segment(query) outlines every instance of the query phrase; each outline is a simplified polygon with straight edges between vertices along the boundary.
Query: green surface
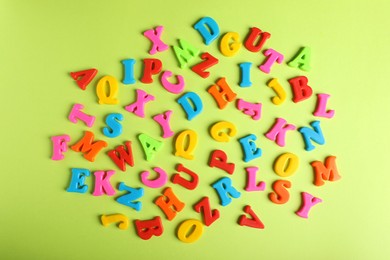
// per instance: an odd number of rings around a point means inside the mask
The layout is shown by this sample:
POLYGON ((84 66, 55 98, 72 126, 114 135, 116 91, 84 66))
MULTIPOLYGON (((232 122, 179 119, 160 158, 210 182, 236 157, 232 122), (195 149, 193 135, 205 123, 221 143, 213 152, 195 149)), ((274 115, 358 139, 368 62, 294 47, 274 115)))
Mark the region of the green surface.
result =
POLYGON ((2 135, 1 139, 0 259, 247 259, 251 257, 258 259, 384 259, 390 255, 388 168, 389 142, 388 133, 389 91, 388 85, 390 45, 388 12, 390 7, 388 1, 292 1, 202 1, 190 2, 168 1, 10 1, 0 0, 0 40, 2 135), (152 56, 161 60, 164 68, 186 78, 186 91, 194 91, 201 96, 205 106, 203 113, 192 121, 187 121, 175 95, 164 91, 156 76, 153 84, 147 85, 139 82, 142 60, 149 57, 150 42, 141 33, 158 25, 165 26, 162 39, 170 46, 178 44, 178 39, 185 39, 203 52, 208 51, 219 59, 219 64, 211 69, 211 76, 204 80, 188 69, 180 69, 172 49, 152 56), (83 103, 86 112, 97 117, 92 129, 97 139, 107 140, 110 149, 130 139, 133 143, 135 166, 124 172, 119 171, 105 154, 108 149, 100 153, 94 163, 87 162, 79 153, 68 150, 63 161, 51 161, 51 136, 69 134, 73 145, 89 129, 81 122, 74 124, 66 119, 74 103, 83 103), (311 114, 315 105, 315 96, 295 105, 287 79, 301 75, 306 75, 315 93, 330 93, 329 107, 337 112, 333 119, 319 119, 327 143, 311 152, 305 152, 300 134, 294 131, 287 135, 287 147, 281 148, 264 137, 278 116, 299 127, 306 126, 316 118, 311 114), (217 41, 206 47, 193 24, 204 16, 212 16, 218 23, 222 33, 237 32, 243 41, 250 27, 256 26, 272 35, 263 49, 272 48, 286 55, 283 64, 274 66, 269 76, 255 68, 265 59, 262 53, 250 53, 243 46, 234 57, 223 57, 219 50, 217 41), (189 191, 171 182, 167 184, 187 207, 169 222, 153 202, 164 189, 149 189, 140 182, 139 173, 157 166, 166 170, 171 176, 177 163, 182 163, 199 174, 200 182, 197 190, 189 191), (92 171, 113 169, 117 172, 111 179, 114 188, 121 180, 131 187, 145 187, 142 210, 138 212, 115 202, 117 196, 92 196, 94 182, 92 178, 87 179, 88 191, 85 195, 66 192, 71 176, 71 168, 86 168, 92 171), (173 130, 178 133, 186 129, 196 130, 199 140, 193 162, 174 156, 174 138, 163 140, 160 136, 160 128, 150 117, 169 109, 174 111, 173 130), (218 110, 213 99, 205 90, 221 77, 225 77, 239 97, 249 101, 263 103, 262 120, 252 121, 232 104, 223 110, 218 110), (301 162, 297 173, 287 179, 291 181, 290 200, 284 205, 273 204, 267 197, 273 181, 280 178, 271 170, 275 158, 286 151, 299 156, 301 162), (182 243, 176 236, 176 231, 181 222, 187 219, 202 219, 191 207, 203 196, 208 196, 212 207, 220 210, 221 218, 205 229, 201 238, 193 244, 182 243), (122 80, 123 72, 120 60, 135 58, 136 85, 119 85, 119 105, 99 105, 95 91, 98 79, 108 74, 122 80), (335 155, 342 180, 315 187, 310 161, 324 160, 327 155, 335 155), (156 216, 162 216, 164 231, 162 236, 143 241, 136 234, 133 223, 134 219, 150 219, 156 216), (211 184, 223 177, 229 177, 242 196, 223 208, 211 184), (219 120, 229 120, 237 126, 238 134, 228 143, 217 143, 208 134, 209 127, 219 120), (134 101, 136 87, 154 95, 157 101, 148 104, 144 120, 122 109, 134 101), (106 138, 101 132, 106 114, 120 111, 124 116, 124 133, 116 139, 106 138), (256 144, 263 149, 263 157, 244 164, 238 139, 251 133, 258 137, 256 144), (221 148, 236 165, 236 172, 231 176, 218 169, 207 167, 210 151, 221 148), (142 132, 164 141, 164 146, 151 162, 146 161, 137 136, 142 132), (263 192, 244 192, 246 166, 260 166, 258 180, 266 181, 267 187, 263 192), (301 191, 308 192, 324 200, 313 208, 308 219, 301 219, 293 213, 299 208, 301 191), (100 71, 86 91, 80 90, 71 78, 69 72, 95 67, 100 71), (287 63, 303 45, 311 48, 311 70, 307 72, 289 67, 287 63), (238 226, 237 220, 248 203, 266 225, 264 230, 238 226), (114 226, 104 227, 100 224, 100 214, 122 213, 132 221, 129 230, 123 231, 114 226), (275 76, 287 91, 287 101, 279 107, 270 103, 273 93, 265 83, 275 76), (252 62, 252 88, 240 88, 238 63, 252 62))

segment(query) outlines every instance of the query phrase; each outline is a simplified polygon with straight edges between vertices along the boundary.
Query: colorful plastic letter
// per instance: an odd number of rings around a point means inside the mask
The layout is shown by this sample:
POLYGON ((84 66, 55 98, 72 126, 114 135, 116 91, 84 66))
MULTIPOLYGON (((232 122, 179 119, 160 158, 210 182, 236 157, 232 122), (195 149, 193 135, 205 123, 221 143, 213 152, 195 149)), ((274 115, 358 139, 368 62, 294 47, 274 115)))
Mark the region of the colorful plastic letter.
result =
POLYGON ((119 101, 116 97, 118 93, 118 82, 115 77, 111 76, 105 76, 101 78, 97 84, 96 91, 96 93, 99 99, 98 102, 100 104, 117 104, 120 102, 119 101), (106 86, 108 86, 108 92, 107 94, 106 86))
POLYGON ((151 95, 140 89, 135 90, 137 94, 137 98, 136 102, 132 103, 125 107, 126 111, 134 113, 137 116, 144 118, 145 116, 144 108, 146 103, 150 101, 152 101, 156 98, 152 95, 151 95))
POLYGON ((84 113, 84 112, 80 111, 85 107, 81 104, 74 104, 68 118, 72 123, 77 123, 78 120, 80 120, 84 122, 88 127, 92 127, 95 121, 95 117, 84 113))
POLYGON ((94 142, 93 141, 94 137, 93 133, 89 131, 85 131, 85 133, 83 137, 75 144, 70 147, 73 151, 80 152, 84 153, 84 158, 88 160, 89 161, 94 162, 96 156, 103 148, 107 146, 106 142, 101 140, 94 142))
POLYGON ((246 205, 244 208, 244 212, 250 215, 251 218, 247 218, 247 217, 245 214, 241 215, 238 221, 238 224, 241 226, 246 226, 254 228, 263 229, 264 229, 264 225, 262 222, 249 205, 246 205))
POLYGON ((308 81, 307 77, 303 76, 299 76, 288 80, 292 89, 293 95, 293 99, 292 99, 294 103, 300 102, 309 98, 310 98, 313 92, 312 88, 308 85, 308 81))
POLYGON ((179 200, 173 192, 173 190, 169 187, 164 190, 163 195, 158 197, 155 201, 155 204, 161 208, 161 209, 164 213, 169 221, 173 220, 176 216, 178 212, 182 211, 185 206, 185 204, 179 200))
POLYGON ((264 191, 266 186, 265 182, 261 181, 258 184, 256 181, 256 175, 259 169, 260 168, 253 166, 255 167, 249 167, 245 168, 245 169, 247 173, 247 183, 245 189, 245 190, 249 192, 258 191, 264 191))
POLYGON ((252 64, 251 62, 243 62, 245 63, 240 63, 239 65, 241 73, 241 79, 240 84, 239 82, 240 87, 250 87, 252 86, 252 82, 250 80, 250 71, 252 64))
POLYGON ((175 94, 179 94, 183 92, 185 86, 185 82, 183 76, 179 75, 176 75, 176 79, 177 83, 175 84, 169 82, 167 78, 171 77, 174 74, 170 71, 164 71, 161 76, 161 83, 164 88, 169 92, 175 94))
POLYGON ((210 155, 209 166, 213 168, 214 167, 215 167, 219 168, 232 175, 234 172, 235 168, 235 164, 233 163, 228 163, 227 160, 227 156, 225 152, 221 150, 214 150, 210 155))
POLYGON ((234 101, 237 95, 232 90, 229 86, 226 81, 226 78, 222 77, 217 81, 215 85, 213 85, 208 89, 208 93, 210 93, 214 98, 219 108, 220 109, 224 109, 228 103, 234 101))
POLYGON ((202 199, 193 206, 194 210, 199 213, 202 211, 203 223, 207 226, 209 226, 220 217, 220 213, 219 213, 218 209, 215 209, 211 210, 210 205, 209 198, 207 197, 203 197, 202 199))
POLYGON ((140 238, 144 240, 149 240, 151 237, 156 236, 161 236, 163 233, 163 227, 160 216, 156 216, 156 217, 150 220, 135 220, 135 225, 137 233, 140 238))
POLYGON ((274 192, 269 193, 269 198, 273 203, 278 204, 283 204, 287 203, 290 197, 290 195, 287 189, 290 188, 291 188, 291 182, 287 180, 278 180, 273 183, 272 187, 274 191, 274 192))
POLYGON ((167 173, 162 169, 158 167, 153 168, 153 170, 159 175, 154 179, 152 180, 148 179, 150 172, 146 171, 142 172, 140 176, 141 176, 141 179, 142 183, 148 187, 153 188, 160 188, 164 186, 167 183, 168 179, 167 173))
POLYGON ((221 121, 216 123, 210 128, 210 134, 214 140, 218 141, 219 142, 229 142, 230 138, 228 137, 233 137, 237 134, 237 130, 236 126, 232 123, 225 121, 221 121), (227 132, 222 131, 223 129, 227 129, 227 132))
POLYGON ((190 121, 201 113, 203 109, 203 105, 202 101, 198 95, 196 93, 192 92, 188 92, 183 95, 177 100, 184 110, 186 112, 187 118, 190 121))
POLYGON ((164 27, 162 26, 158 26, 154 29, 151 29, 144 32, 143 35, 149 39, 152 43, 153 44, 151 49, 149 50, 149 54, 153 55, 158 52, 162 52, 168 49, 169 48, 161 39, 161 35, 164 29, 164 27))
POLYGON ((93 68, 93 69, 84 70, 76 72, 72 72, 70 73, 71 77, 75 80, 78 86, 83 90, 85 90, 87 86, 93 79, 96 75, 98 71, 98 70, 93 68))
POLYGON ((267 32, 261 32, 263 31, 256 27, 252 27, 251 29, 250 27, 250 33, 249 33, 247 38, 244 43, 244 45, 249 51, 254 52, 259 52, 264 45, 266 41, 266 40, 270 38, 271 34, 267 32), (255 42, 257 42, 256 46, 255 43, 255 42))
POLYGON ((142 202, 138 201, 134 201, 144 196, 144 189, 142 188, 138 188, 138 189, 130 187, 124 184, 124 182, 120 182, 118 188, 119 191, 125 191, 129 192, 117 198, 116 201, 121 204, 125 205, 134 209, 137 211, 140 211, 142 207, 142 202))
POLYGON ((107 114, 106 121, 107 127, 104 127, 103 130, 103 134, 108 137, 110 138, 114 138, 119 136, 122 132, 122 125, 117 121, 122 121, 124 118, 122 114, 118 113, 112 113, 108 115, 107 114))
POLYGON ((243 157, 244 162, 248 162, 259 157, 261 157, 262 153, 262 152, 261 148, 256 147, 256 144, 253 142, 257 140, 257 138, 254 134, 250 134, 250 135, 240 138, 239 141, 242 147, 244 154, 244 159, 243 157))
POLYGON ((90 171, 87 169, 77 168, 73 168, 71 169, 72 175, 71 179, 68 189, 67 187, 67 192, 73 192, 82 193, 86 193, 88 188, 88 187, 85 183, 86 177, 89 177, 90 175, 90 171))
POLYGON ((71 141, 69 135, 58 135, 60 136, 55 136, 51 137, 51 139, 53 146, 52 156, 51 159, 54 160, 62 160, 64 159, 64 155, 62 153, 66 152, 68 147, 67 146, 67 142, 71 141))
POLYGON ((314 149, 315 148, 311 141, 313 141, 320 145, 321 145, 325 144, 325 140, 320 126, 320 121, 314 121, 309 125, 311 125, 313 129, 312 129, 308 127, 303 127, 298 130, 301 133, 304 140, 305 145, 305 149, 306 151, 310 151, 314 149))
POLYGON ((291 176, 295 173, 299 166, 299 158, 295 154, 289 153, 285 153, 281 155, 275 160, 274 166, 274 170, 276 174, 282 177, 287 177, 291 176))
POLYGON ((143 75, 140 81, 146 84, 148 84, 153 83, 153 79, 152 76, 155 75, 159 74, 162 68, 162 62, 158 59, 144 59, 143 62, 144 62, 144 66, 143 75))
POLYGON ((210 17, 204 17, 198 21, 193 27, 200 33, 203 38, 204 42, 206 45, 210 45, 213 41, 217 39, 220 33, 219 27, 218 25, 214 19, 210 17))
POLYGON ((199 182, 199 178, 197 174, 194 172, 185 167, 181 164, 177 164, 179 165, 176 165, 176 170, 179 172, 184 172, 188 174, 190 178, 190 180, 188 180, 184 178, 179 174, 177 173, 173 175, 171 179, 172 183, 181 185, 183 187, 189 190, 194 190, 197 186, 199 182))
POLYGON ((102 215, 101 217, 101 221, 102 225, 106 227, 111 224, 114 223, 118 223, 118 225, 119 229, 124 230, 128 229, 129 225, 129 220, 125 215, 121 214, 113 214, 111 215, 102 215))
POLYGON ((183 69, 187 67, 187 65, 190 61, 192 59, 198 55, 200 51, 196 48, 191 45, 186 41, 181 39, 179 39, 179 46, 173 46, 173 49, 178 60, 181 68, 183 69))
POLYGON ((134 84, 136 81, 134 75, 134 64, 137 62, 133 59, 125 59, 127 60, 122 60, 121 63, 123 64, 124 70, 123 68, 124 72, 122 83, 125 84, 134 84))
POLYGON ((286 64, 291 67, 298 68, 305 71, 309 71, 311 69, 310 65, 311 53, 311 49, 308 47, 302 47, 296 55, 291 61, 286 64))
POLYGON ((317 204, 323 201, 319 198, 315 197, 312 195, 308 193, 304 192, 301 193, 302 197, 302 203, 300 209, 295 213, 299 216, 303 218, 308 218, 308 214, 312 207, 317 204))
POLYGON ((252 119, 254 120, 258 120, 261 118, 262 104, 260 103, 252 103, 245 101, 242 99, 238 99, 237 102, 237 108, 243 112, 245 114, 251 116, 252 119))
POLYGON ((146 134, 141 134, 137 136, 143 148, 145 154, 145 158, 147 161, 151 161, 154 157, 156 152, 158 152, 161 148, 163 144, 163 143, 153 138, 146 134))
POLYGON ((131 144, 133 144, 129 141, 127 141, 122 145, 118 146, 114 149, 107 152, 108 155, 111 159, 118 167, 121 171, 126 171, 126 163, 132 167, 134 166, 134 162, 131 144))
POLYGON ((263 64, 259 66, 259 69, 265 73, 269 74, 271 69, 271 66, 276 62, 280 64, 283 62, 284 58, 284 56, 280 53, 272 49, 267 49, 264 53, 264 54, 267 58, 263 64))
POLYGON ((222 36, 222 38, 220 44, 220 50, 223 55, 229 57, 233 56, 238 52, 241 47, 242 43, 241 45, 239 34, 235 32, 229 32, 222 36))
POLYGON ((172 131, 169 123, 171 118, 172 112, 172 110, 169 110, 161 114, 159 114, 153 117, 153 118, 161 127, 163 132, 162 133, 162 137, 164 138, 168 138, 174 135, 174 132, 172 131))
POLYGON ((286 120, 282 118, 276 118, 276 120, 273 126, 265 135, 269 140, 274 141, 275 141, 278 146, 284 147, 285 145, 285 141, 286 133, 289 129, 291 131, 296 129, 296 127, 295 126, 291 124, 287 124, 286 120))
POLYGON ((275 105, 279 105, 283 103, 286 99, 286 93, 285 91, 278 81, 278 79, 276 78, 274 78, 268 82, 267 85, 269 87, 273 89, 276 94, 271 100, 275 105))
POLYGON ((115 191, 111 185, 110 180, 111 176, 115 174, 115 171, 111 170, 107 171, 98 171, 94 172, 95 178, 95 184, 94 191, 92 195, 95 196, 100 196, 104 194, 106 194, 110 196, 115 195, 115 191))
POLYGON ((313 115, 318 117, 333 118, 335 113, 335 111, 333 110, 326 110, 326 108, 327 102, 330 97, 330 95, 328 94, 317 94, 317 102, 316 109, 313 113, 313 115))
POLYGON ((178 235, 179 240, 185 243, 192 243, 199 239, 201 236, 203 232, 203 225, 200 221, 192 219, 188 219, 190 220, 183 221, 180 225, 177 232, 177 237, 178 235))
POLYGON ((191 67, 191 70, 196 73, 203 78, 205 78, 209 77, 210 73, 211 72, 205 71, 209 68, 217 64, 218 64, 219 60, 207 52, 203 53, 200 56, 203 61, 191 67))
POLYGON ((336 181, 340 179, 341 177, 338 172, 338 170, 336 164, 336 157, 334 156, 330 156, 325 159, 325 164, 320 161, 315 161, 311 163, 312 169, 313 167, 314 177, 314 185, 319 186, 320 186, 324 185, 324 181, 336 181))
POLYGON ((175 146, 176 151, 175 152, 175 156, 178 156, 189 160, 193 160, 194 158, 193 152, 195 149, 197 145, 198 141, 198 136, 196 132, 192 130, 184 130, 178 135, 176 139, 175 146))
POLYGON ((230 178, 226 177, 220 179, 211 186, 216 190, 218 194, 220 199, 220 203, 222 206, 226 206, 230 204, 232 200, 231 197, 235 198, 239 198, 241 195, 241 193, 235 189, 232 185, 232 182, 230 178))

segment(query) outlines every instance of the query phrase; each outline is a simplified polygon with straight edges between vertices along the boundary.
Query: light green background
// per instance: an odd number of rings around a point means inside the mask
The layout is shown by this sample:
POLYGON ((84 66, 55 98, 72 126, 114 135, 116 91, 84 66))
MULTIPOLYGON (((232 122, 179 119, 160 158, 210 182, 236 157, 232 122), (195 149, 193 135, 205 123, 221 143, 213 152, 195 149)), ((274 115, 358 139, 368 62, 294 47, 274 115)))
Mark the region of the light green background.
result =
POLYGON ((248 259, 252 257, 256 259, 384 259, 390 255, 388 163, 389 147, 388 129, 389 95, 389 4, 385 1, 303 1, 145 1, 13 1, 0 0, 0 58, 1 116, 0 259, 248 259), (117 169, 104 153, 99 154, 95 163, 89 163, 78 153, 69 150, 64 161, 52 161, 50 136, 69 133, 74 144, 88 128, 82 123, 72 124, 66 119, 73 103, 84 103, 86 112, 97 117, 93 130, 97 139, 106 139, 111 149, 126 140, 132 140, 136 166, 125 172, 117 171, 112 180, 113 186, 122 181, 133 187, 144 187, 138 177, 140 172, 159 165, 172 175, 176 164, 182 163, 200 175, 199 188, 190 192, 175 184, 167 183, 187 206, 173 221, 167 221, 153 201, 163 190, 146 188, 142 211, 137 212, 116 202, 113 196, 92 197, 93 179, 88 179, 88 194, 66 193, 72 167, 83 167, 92 170, 117 169), (164 68, 186 77, 186 91, 194 91, 202 97, 205 107, 203 114, 189 123, 176 101, 177 97, 163 90, 157 78, 153 84, 120 85, 119 96, 120 104, 116 106, 98 106, 95 91, 96 81, 106 74, 122 79, 121 59, 136 58, 136 76, 140 78, 142 59, 149 57, 150 43, 141 33, 158 25, 164 25, 163 41, 172 46, 181 38, 219 58, 221 62, 211 70, 211 77, 204 80, 188 69, 180 70, 172 50, 152 56, 162 60, 164 68), (251 53, 243 48, 232 58, 222 57, 216 41, 210 46, 204 45, 200 36, 191 26, 203 16, 212 16, 218 23, 222 34, 230 31, 238 32, 243 40, 251 27, 255 26, 273 34, 265 47, 280 51, 289 60, 301 46, 310 46, 312 50, 312 71, 305 72, 283 65, 275 65, 270 76, 252 68, 253 88, 243 89, 238 88, 239 76, 237 64, 248 61, 257 66, 263 61, 263 55, 251 53), (334 119, 319 119, 327 142, 312 152, 304 152, 302 140, 298 132, 287 134, 287 147, 281 148, 264 137, 276 117, 283 117, 299 127, 307 125, 316 118, 311 115, 315 105, 315 97, 298 104, 293 104, 287 78, 306 74, 315 93, 330 93, 329 108, 337 110, 334 119), (172 138, 164 141, 164 147, 152 162, 146 162, 136 136, 143 132, 160 139, 160 129, 151 117, 168 109, 174 110, 173 128, 176 133, 188 128, 197 131, 199 139, 194 162, 175 157, 172 138), (263 118, 256 123, 230 105, 220 112, 206 89, 223 75, 239 96, 251 102, 263 102, 263 118), (272 182, 279 178, 272 170, 273 160, 283 152, 293 152, 300 157, 301 163, 298 172, 288 179, 292 182, 289 203, 276 206, 267 199, 272 182), (236 164, 236 172, 230 178, 242 195, 226 207, 219 206, 217 195, 210 185, 227 173, 207 166, 209 154, 214 149, 223 149, 236 164), (177 227, 185 219, 202 219, 191 207, 203 196, 209 196, 212 207, 220 210, 221 218, 205 230, 201 238, 193 244, 184 244, 176 238, 177 227), (113 226, 104 227, 100 224, 99 215, 123 213, 132 221, 161 215, 165 231, 162 236, 143 241, 136 235, 133 223, 125 232, 113 226), (335 155, 342 180, 317 187, 312 184, 313 175, 309 162, 323 159, 329 155, 335 155), (135 88, 141 88, 154 95, 158 101, 148 104, 146 119, 140 119, 122 109, 134 100, 135 88), (208 127, 220 120, 228 120, 237 124, 238 134, 230 143, 216 143, 208 134, 208 127), (242 153, 237 139, 253 132, 258 138, 256 144, 263 149, 263 157, 246 164, 241 161, 242 153), (116 139, 107 139, 101 132, 105 115, 112 112, 122 112, 125 116, 124 133, 116 139), (259 180, 267 182, 267 191, 250 193, 244 191, 245 179, 244 166, 260 166, 259 180), (264 231, 241 226, 236 223, 246 204, 250 204, 266 226, 264 231), (98 75, 85 91, 80 91, 68 73, 92 67, 99 69, 98 75), (299 207, 302 190, 324 199, 313 208, 308 219, 299 218, 294 213, 299 207), (287 92, 287 101, 278 108, 269 101, 273 93, 265 84, 271 77, 278 77, 287 92))

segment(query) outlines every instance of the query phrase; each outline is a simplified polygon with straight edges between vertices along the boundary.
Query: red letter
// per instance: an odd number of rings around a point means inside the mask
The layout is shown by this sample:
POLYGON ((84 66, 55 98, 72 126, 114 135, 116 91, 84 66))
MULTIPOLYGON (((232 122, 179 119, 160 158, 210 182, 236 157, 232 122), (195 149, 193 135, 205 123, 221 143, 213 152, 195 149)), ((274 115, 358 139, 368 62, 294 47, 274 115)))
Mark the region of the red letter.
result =
POLYGON ((220 213, 219 213, 218 209, 211 210, 210 206, 209 199, 208 197, 203 197, 198 203, 194 205, 194 210, 199 213, 202 211, 203 221, 206 226, 209 226, 220 217, 220 213))
POLYGON ((299 76, 288 80, 292 89, 293 93, 293 102, 296 103, 304 100, 309 98, 312 94, 312 88, 308 85, 308 81, 307 77, 303 76, 299 76))
POLYGON ((150 220, 135 220, 135 224, 137 233, 140 238, 144 240, 148 240, 149 239, 153 236, 158 236, 162 235, 163 231, 163 227, 162 224, 161 219, 158 215, 156 217, 150 220))

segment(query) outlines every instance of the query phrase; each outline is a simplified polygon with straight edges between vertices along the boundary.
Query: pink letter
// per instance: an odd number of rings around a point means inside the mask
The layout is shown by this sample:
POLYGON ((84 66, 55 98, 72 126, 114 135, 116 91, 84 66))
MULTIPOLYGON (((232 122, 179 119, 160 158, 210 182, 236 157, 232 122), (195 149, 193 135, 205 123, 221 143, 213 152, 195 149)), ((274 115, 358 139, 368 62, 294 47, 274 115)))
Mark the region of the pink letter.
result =
POLYGON ((304 192, 301 193, 302 197, 302 201, 301 208, 295 213, 299 216, 303 218, 308 218, 308 214, 311 208, 318 203, 322 202, 323 201, 319 198, 317 198, 308 193, 304 192))
POLYGON ((58 136, 55 136, 51 137, 51 138, 53 145, 53 154, 51 159, 54 160, 60 160, 64 159, 64 155, 62 153, 67 151, 67 147, 66 143, 70 141, 70 137, 67 135, 62 135, 58 136))
POLYGON ((317 94, 317 104, 315 112, 314 111, 313 115, 319 117, 331 118, 333 117, 335 112, 334 110, 330 110, 326 111, 327 100, 329 99, 330 95, 328 94, 317 94))
POLYGON ((162 114, 159 114, 153 117, 154 120, 158 123, 159 123, 162 128, 163 132, 162 138, 166 138, 170 137, 175 134, 174 133, 171 129, 169 123, 172 112, 170 109, 162 114))
POLYGON ((267 58, 265 62, 260 66, 259 67, 260 70, 268 74, 269 73, 270 73, 271 66, 276 62, 280 64, 283 62, 284 58, 284 56, 276 51, 272 49, 267 49, 264 53, 265 56, 267 56, 267 58))
POLYGON ((153 168, 153 169, 158 175, 158 177, 153 180, 149 180, 148 178, 150 174, 150 172, 146 171, 142 172, 141 175, 141 180, 143 184, 151 188, 159 188, 163 186, 167 183, 168 178, 166 172, 160 168, 158 167, 153 168))
POLYGON ((84 106, 80 104, 75 104, 72 108, 72 109, 68 117, 69 120, 73 123, 77 123, 77 120, 80 120, 84 122, 88 127, 92 127, 94 123, 95 119, 95 117, 90 115, 87 115, 80 110, 84 108, 84 106))
POLYGON ((294 125, 290 124, 285 124, 287 123, 286 120, 285 120, 281 118, 277 118, 275 123, 271 130, 267 133, 265 135, 267 138, 273 141, 277 141, 276 142, 279 146, 284 147, 285 145, 285 137, 287 130, 295 130, 296 128, 294 125))
POLYGON ((160 38, 163 30, 164 28, 163 26, 159 26, 154 29, 148 30, 143 33, 145 37, 152 41, 153 45, 150 51, 148 52, 152 55, 154 55, 157 51, 160 52, 164 51, 168 49, 168 46, 163 42, 162 42, 160 38))
POLYGON ((140 89, 138 89, 136 90, 137 94, 137 98, 136 102, 129 105, 125 107, 126 110, 133 113, 138 116, 142 118, 146 117, 145 116, 144 111, 144 107, 147 102, 152 101, 155 99, 153 95, 148 94, 142 90, 140 89))
POLYGON ((172 76, 174 74, 170 71, 164 71, 162 75, 161 76, 161 83, 164 88, 171 93, 176 94, 183 92, 185 85, 184 79, 183 76, 179 75, 176 76, 177 80, 177 83, 175 84, 172 83, 167 80, 167 78, 172 76))
POLYGON ((98 171, 94 172, 95 178, 95 186, 94 191, 92 195, 95 196, 100 196, 104 194, 104 193, 110 196, 114 195, 115 194, 115 190, 113 188, 110 183, 110 178, 114 173, 115 175, 115 171, 111 170, 110 170, 106 172, 104 171, 98 171))
POLYGON ((243 111, 244 114, 251 116, 253 120, 259 120, 261 117, 261 112, 262 104, 260 103, 253 103, 247 102, 241 99, 238 99, 237 106, 238 109, 242 111, 243 111))
POLYGON ((257 184, 256 183, 256 174, 259 168, 257 167, 248 167, 246 168, 245 168, 247 172, 247 185, 245 189, 247 191, 264 191, 265 189, 265 182, 262 181, 257 184))

